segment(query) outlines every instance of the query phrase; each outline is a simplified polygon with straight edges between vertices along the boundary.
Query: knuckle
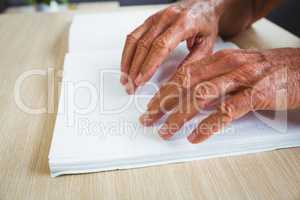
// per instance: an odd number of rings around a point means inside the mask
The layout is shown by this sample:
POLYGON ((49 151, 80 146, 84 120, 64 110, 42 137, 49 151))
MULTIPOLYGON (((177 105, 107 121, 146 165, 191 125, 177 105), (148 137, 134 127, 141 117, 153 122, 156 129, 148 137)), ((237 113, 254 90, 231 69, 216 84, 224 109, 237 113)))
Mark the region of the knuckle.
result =
POLYGON ((134 33, 135 32, 131 33, 126 36, 126 40, 129 42, 136 42, 137 40, 136 36, 135 35, 134 33))
POLYGON ((271 64, 262 62, 258 62, 260 63, 248 64, 250 63, 243 64, 237 69, 232 73, 239 81, 245 84, 250 85, 254 82, 261 78, 264 73, 265 73, 267 69, 271 67, 271 64))
POLYGON ((166 9, 164 13, 167 14, 176 14, 180 13, 180 10, 178 6, 172 5, 174 6, 170 6, 167 8, 166 9))
POLYGON ((243 96, 247 97, 251 97, 255 92, 256 91, 252 88, 250 88, 243 91, 243 96))
POLYGON ((219 94, 219 92, 218 88, 216 84, 210 81, 205 81, 207 82, 203 82, 197 85, 195 90, 196 94, 195 95, 196 99, 201 100, 210 100, 218 98, 219 94))
POLYGON ((245 87, 249 87, 251 84, 254 78, 252 73, 248 70, 251 70, 251 68, 246 69, 244 68, 239 68, 235 70, 232 73, 228 74, 226 78, 229 80, 226 82, 230 83, 235 84, 241 87, 241 86, 245 87))
POLYGON ((137 62, 135 58, 132 62, 129 73, 130 77, 135 77, 139 70, 139 65, 137 65, 137 62))
POLYGON ((162 16, 166 16, 167 17, 178 13, 176 11, 176 8, 173 6, 166 8, 164 12, 163 11, 162 16))
POLYGON ((186 67, 180 67, 176 73, 174 77, 175 81, 176 81, 182 84, 188 76, 188 71, 186 67))
POLYGON ((154 20, 155 22, 156 15, 153 15, 149 17, 144 21, 144 24, 153 24, 154 20))
POLYGON ((256 97, 253 98, 253 95, 256 95, 253 90, 254 89, 249 88, 244 90, 238 94, 240 96, 235 96, 235 98, 226 100, 220 107, 219 109, 221 112, 223 114, 229 117, 233 120, 241 116, 240 115, 240 114, 249 109, 254 110, 256 110, 255 109, 257 102, 256 97))
POLYGON ((232 53, 227 53, 227 54, 224 58, 224 59, 228 59, 230 61, 235 61, 240 59, 240 58, 239 54, 238 54, 234 52, 230 52, 232 53))
POLYGON ((180 18, 183 18, 184 19, 188 17, 189 13, 187 9, 182 9, 184 10, 181 10, 180 14, 180 18))
POLYGON ((140 48, 143 48, 148 49, 149 47, 150 46, 148 41, 146 40, 148 39, 143 38, 139 40, 137 45, 139 49, 140 48))
POLYGON ((152 25, 147 34, 146 34, 148 38, 150 38, 154 39, 155 36, 159 34, 161 29, 159 24, 155 25, 152 25))
POLYGON ((158 49, 164 49, 168 47, 168 45, 167 41, 163 38, 160 38, 156 40, 153 42, 153 48, 158 49))
POLYGON ((207 87, 205 86, 205 82, 201 83, 197 85, 195 90, 196 94, 194 95, 197 100, 201 100, 206 98, 205 97, 208 93, 207 87))
POLYGON ((230 102, 226 102, 224 103, 223 103, 219 109, 223 115, 225 115, 231 118, 233 118, 234 114, 234 113, 236 110, 236 108, 234 104, 230 102))
POLYGON ((250 62, 244 55, 239 52, 230 50, 228 50, 226 51, 221 53, 221 58, 219 59, 222 59, 229 64, 236 66, 239 66, 244 65, 250 62))
MULTIPOLYGON (((180 15, 176 22, 175 21, 176 26, 180 27, 183 30, 188 30, 186 29, 191 28, 191 29, 195 26, 192 26, 190 25, 194 23, 192 22, 188 19, 188 13, 186 11, 182 11, 184 12, 180 13, 180 15)), ((196 29, 195 27, 194 29, 196 29)))
POLYGON ((221 50, 215 53, 215 56, 221 58, 227 57, 232 55, 233 54, 233 50, 229 49, 223 49, 225 50, 221 50))

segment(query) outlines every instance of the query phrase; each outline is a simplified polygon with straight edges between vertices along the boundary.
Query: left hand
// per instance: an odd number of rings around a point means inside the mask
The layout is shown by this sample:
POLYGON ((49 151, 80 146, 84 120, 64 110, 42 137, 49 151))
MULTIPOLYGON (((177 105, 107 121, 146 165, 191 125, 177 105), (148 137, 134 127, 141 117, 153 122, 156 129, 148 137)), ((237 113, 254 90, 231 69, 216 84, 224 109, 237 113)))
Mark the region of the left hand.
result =
POLYGON ((232 0, 213 0, 209 1, 205 0, 184 0, 172 5, 165 9, 158 12, 151 16, 140 26, 128 35, 123 50, 121 68, 122 74, 121 79, 121 83, 126 87, 126 91, 131 95, 137 87, 142 85, 151 78, 159 66, 178 45, 181 42, 186 40, 190 53, 188 57, 184 62, 191 60, 195 57, 203 57, 212 53, 212 49, 218 34, 218 30, 219 20, 223 12, 232 0))
POLYGON ((180 77, 181 81, 166 83, 157 93, 149 103, 147 112, 140 119, 141 123, 147 126, 151 125, 159 119, 167 112, 174 109, 163 125, 159 132, 162 138, 169 139, 188 121, 198 114, 198 112, 217 100, 229 95, 220 105, 215 113, 212 114, 201 122, 195 130, 188 136, 188 140, 192 143, 198 143, 205 140, 228 124, 252 111, 261 110, 283 110, 294 109, 300 106, 300 49, 284 48, 285 49, 262 50, 225 50, 218 52, 212 56, 194 62, 186 65, 183 69, 185 69, 180 77))

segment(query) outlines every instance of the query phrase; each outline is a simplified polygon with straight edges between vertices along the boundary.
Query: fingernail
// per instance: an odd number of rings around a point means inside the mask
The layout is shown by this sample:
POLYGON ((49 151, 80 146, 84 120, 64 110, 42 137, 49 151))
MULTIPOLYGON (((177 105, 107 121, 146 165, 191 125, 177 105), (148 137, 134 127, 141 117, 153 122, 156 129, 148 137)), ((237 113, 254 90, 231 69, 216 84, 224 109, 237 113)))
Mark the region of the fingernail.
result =
POLYGON ((135 80, 135 84, 138 85, 140 85, 142 81, 142 74, 139 74, 135 80))
POLYGON ((127 85, 125 87, 127 94, 132 95, 134 92, 134 87, 127 85))
POLYGON ((196 143, 197 133, 196 132, 192 132, 187 138, 190 143, 195 144, 196 143))
POLYGON ((195 131, 193 131, 192 134, 190 134, 187 138, 190 143, 194 144, 198 144, 204 141, 210 137, 211 136, 207 133, 202 133, 198 132, 198 133, 195 131))
POLYGON ((120 83, 124 85, 127 84, 127 78, 126 78, 123 76, 121 76, 120 81, 120 83))
POLYGON ((169 140, 173 135, 174 134, 170 133, 168 126, 165 124, 160 128, 159 133, 159 135, 165 140, 169 140))
POLYGON ((133 93, 131 90, 127 89, 126 88, 126 92, 128 95, 132 95, 133 93))

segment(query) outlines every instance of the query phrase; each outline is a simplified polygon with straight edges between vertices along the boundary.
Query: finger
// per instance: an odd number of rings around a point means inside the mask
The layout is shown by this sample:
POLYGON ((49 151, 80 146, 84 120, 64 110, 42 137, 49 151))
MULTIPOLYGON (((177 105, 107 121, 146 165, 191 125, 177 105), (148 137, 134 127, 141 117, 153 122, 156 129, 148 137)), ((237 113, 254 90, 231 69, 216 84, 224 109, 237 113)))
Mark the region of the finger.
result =
POLYGON ((198 100, 192 95, 187 95, 182 100, 176 108, 174 112, 172 112, 166 120, 162 127, 160 128, 159 133, 161 137, 165 139, 169 139, 178 131, 183 127, 183 125, 194 117, 204 108, 212 102, 211 100, 198 100))
POLYGON ((169 111, 174 108, 181 93, 182 88, 178 83, 170 81, 166 84, 162 86, 158 92, 153 97, 148 105, 147 111, 140 117, 140 122, 145 126, 150 126, 160 119, 163 115, 169 111))
POLYGON ((193 117, 201 110, 206 107, 209 103, 227 94, 235 91, 242 87, 249 87, 251 83, 259 79, 263 76, 264 67, 269 66, 264 63, 260 63, 255 65, 247 65, 243 67, 237 69, 230 73, 207 82, 201 83, 195 87, 195 91, 192 95, 193 99, 190 101, 185 103, 184 107, 174 113, 170 115, 160 132, 161 136, 163 134, 163 138, 167 138, 171 137, 175 133, 188 121, 193 117), (259 69, 259 72, 256 71, 259 69))
POLYGON ((216 39, 216 34, 215 36, 214 34, 207 37, 197 38, 194 39, 193 44, 188 44, 190 51, 189 55, 185 58, 182 64, 186 65, 193 62, 197 60, 200 60, 207 56, 211 55, 213 51, 213 47, 216 39))
POLYGON ((140 68, 144 61, 150 49, 152 43, 162 32, 166 30, 168 26, 169 26, 176 16, 174 15, 170 15, 169 12, 165 12, 167 13, 161 15, 161 16, 158 20, 157 24, 155 24, 149 29, 147 33, 146 32, 139 41, 138 41, 134 57, 133 58, 129 71, 129 78, 134 81, 135 80, 137 75, 140 70, 140 68))
POLYGON ((227 95, 228 94, 235 92, 243 88, 248 88, 260 79, 263 78, 266 73, 270 71, 270 63, 261 62, 261 63, 250 64, 244 65, 222 76, 220 76, 209 81, 202 82, 195 86, 194 97, 199 100, 203 100, 210 101, 218 99, 227 95))
POLYGON ((252 94, 252 89, 246 89, 240 92, 226 100, 218 110, 216 113, 212 114, 201 122, 198 126, 187 138, 190 142, 194 144, 199 143, 209 138, 215 133, 219 132, 221 129, 229 124, 233 121, 240 118, 245 115, 249 112, 252 111, 256 102, 253 101, 252 94))
MULTIPOLYGON (((198 62, 194 62, 186 65, 184 64, 178 69, 176 73, 167 84, 163 85, 160 89, 154 96, 148 105, 147 111, 140 119, 141 123, 147 126, 151 125, 161 118, 165 113, 171 110, 178 105, 178 99, 183 91, 194 86, 198 82, 206 81, 214 77, 219 76, 235 69, 239 67, 237 66, 244 64, 250 57, 254 61, 255 59, 248 55, 238 59, 232 59, 232 56, 227 56, 229 55, 236 54, 241 52, 236 50, 227 50, 216 53, 212 56, 205 58, 198 62), (190 74, 197 75, 197 79, 194 78, 194 76, 190 76, 190 74), (198 71, 192 71, 196 69, 198 71), (194 73, 198 72, 199 74, 194 73)), ((217 85, 226 86, 228 81, 227 82, 225 77, 224 79, 214 81, 210 84, 204 84, 201 86, 217 85)), ((219 95, 219 91, 217 94, 214 89, 213 91, 208 91, 204 94, 200 93, 199 96, 219 95)), ((222 87, 218 90, 223 91, 222 87)), ((204 89, 200 88, 198 89, 201 90, 205 91, 204 89)))
POLYGON ((251 51, 239 50, 223 50, 214 54, 213 56, 205 58, 201 60, 190 63, 187 67, 189 68, 190 72, 193 76, 185 78, 187 79, 183 81, 183 87, 187 88, 196 84, 202 81, 206 80, 223 75, 232 71, 244 65, 248 64, 248 65, 261 62, 264 60, 264 57, 259 54, 255 53, 251 51), (206 60, 212 60, 207 62, 206 60), (204 62, 209 64, 202 63, 204 62))
POLYGON ((154 96, 149 103, 147 107, 147 112, 141 116, 140 120, 143 125, 148 126, 152 125, 153 124, 160 119, 163 115, 177 106, 179 98, 184 95, 185 91, 184 92, 185 88, 182 87, 182 81, 183 81, 187 75, 187 70, 188 69, 183 66, 182 65, 179 69, 171 79, 159 89, 159 90, 154 96))
MULTIPOLYGON (((150 126, 158 120, 167 112, 171 110, 176 107, 178 103, 178 99, 183 91, 184 89, 182 86, 186 80, 186 77, 189 77, 189 74, 195 74, 189 70, 195 67, 191 64, 185 65, 184 62, 172 78, 164 85, 160 89, 154 96, 151 100, 148 106, 147 112, 140 118, 141 123, 146 126, 150 126)), ((213 77, 213 76, 220 75, 227 72, 237 66, 225 68, 223 62, 218 62, 218 60, 223 58, 224 53, 218 53, 212 56, 203 59, 199 62, 197 62, 197 66, 198 70, 204 67, 207 69, 203 71, 204 75, 196 80, 200 81, 198 82, 207 80, 213 77), (215 73, 208 73, 209 71, 206 66, 210 66, 215 73)), ((202 49, 196 49, 200 51, 202 49)), ((188 86, 193 86, 192 84, 188 86)))
MULTIPOLYGON (((170 139, 175 133, 181 129, 184 124, 185 123, 194 117, 204 108, 214 101, 219 96, 215 95, 211 98, 203 98, 203 93, 201 93, 201 98, 199 98, 199 92, 204 92, 197 86, 193 88, 192 87, 191 92, 186 92, 186 96, 181 95, 178 99, 179 104, 176 109, 167 119, 162 127, 159 131, 160 134, 162 138, 166 139, 170 139), (180 102, 180 98, 183 100, 181 104, 180 102)), ((212 92, 211 88, 209 91, 212 92)))
POLYGON ((172 26, 161 35, 154 41, 148 54, 135 81, 135 84, 139 86, 151 78, 155 71, 162 62, 169 54, 184 38, 184 32, 177 26, 179 25, 176 25, 172 26))
POLYGON ((196 38, 196 36, 194 36, 192 37, 188 39, 187 39, 186 43, 187 41, 187 47, 189 51, 192 51, 192 49, 194 45, 196 38))
MULTIPOLYGON (((235 92, 241 88, 245 87, 249 87, 255 82, 263 77, 266 71, 270 72, 270 64, 263 62, 259 63, 253 64, 243 66, 229 73, 206 82, 201 83, 196 86, 192 95, 195 98, 193 99, 196 103, 193 105, 193 109, 199 111, 206 107, 209 104, 217 99, 219 99, 229 93, 235 92)), ((180 129, 184 122, 188 120, 194 116, 189 116, 186 119, 184 114, 178 126, 180 129)), ((246 97, 249 93, 250 94, 247 90, 244 93, 246 97)), ((241 102, 240 105, 244 105, 241 102)), ((257 95, 253 96, 256 97, 257 95)))
POLYGON ((137 43, 138 40, 142 37, 144 33, 146 33, 151 26, 152 22, 152 18, 155 16, 151 16, 140 26, 137 28, 127 36, 123 51, 122 56, 121 66, 121 70, 122 74, 120 82, 123 84, 125 84, 127 83, 127 79, 126 75, 128 75, 129 68, 136 49, 137 43))
POLYGON ((171 113, 159 131, 159 135, 164 139, 167 140, 171 138, 174 134, 182 128, 184 124, 195 116, 196 116, 199 111, 197 108, 200 106, 195 106, 195 102, 193 102, 193 99, 189 98, 191 99, 184 100, 176 109, 173 113, 171 113))

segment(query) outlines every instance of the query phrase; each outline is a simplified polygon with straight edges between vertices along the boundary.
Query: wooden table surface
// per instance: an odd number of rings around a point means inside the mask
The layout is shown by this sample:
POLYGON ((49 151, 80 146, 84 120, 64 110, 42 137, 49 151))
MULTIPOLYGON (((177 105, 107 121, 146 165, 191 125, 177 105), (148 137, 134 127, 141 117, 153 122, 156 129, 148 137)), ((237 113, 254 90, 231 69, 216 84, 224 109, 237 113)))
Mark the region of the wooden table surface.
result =
MULTIPOLYGON (((58 87, 64 56, 67 51, 68 30, 73 13, 62 13, 58 14, 9 14, 0 16, 0 159, 0 200, 28 199, 32 200, 51 199, 191 199, 275 199, 281 200, 294 199, 300 199, 300 148, 273 151, 242 156, 219 158, 192 162, 129 170, 125 170, 79 175, 74 175, 51 178, 49 174, 48 163, 48 153, 52 136, 59 91, 58 87), (25 72, 34 68, 45 73, 47 75, 33 76, 23 82, 20 93, 22 100, 28 107, 37 108, 48 108, 48 113, 40 114, 28 114, 20 109, 15 99, 14 90, 16 81, 25 72), (54 69, 55 74, 54 81, 49 81, 47 74, 53 71, 47 69, 54 69), (49 91, 47 85, 51 83, 53 90, 49 91)), ((296 37, 266 20, 262 20, 255 24, 253 28, 232 40, 244 48, 300 47, 300 40, 296 37)), ((144 7, 132 7, 128 10, 145 9, 144 7)))

